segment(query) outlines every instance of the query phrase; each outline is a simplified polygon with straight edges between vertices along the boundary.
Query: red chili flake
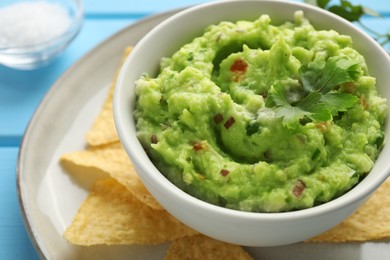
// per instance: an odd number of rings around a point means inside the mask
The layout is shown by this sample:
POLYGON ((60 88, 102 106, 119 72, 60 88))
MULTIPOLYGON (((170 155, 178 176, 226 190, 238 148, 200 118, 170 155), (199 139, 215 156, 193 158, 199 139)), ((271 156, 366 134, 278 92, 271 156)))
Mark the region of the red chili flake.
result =
POLYGON ((297 180, 292 190, 293 195, 297 198, 301 198, 302 196, 302 194, 306 188, 306 187, 305 183, 301 180, 297 180))
POLYGON ((152 144, 154 144, 158 143, 158 140, 157 135, 153 134, 152 134, 150 139, 152 144))
POLYGON ((233 117, 229 117, 225 123, 224 124, 225 129, 229 129, 235 122, 235 119, 233 117))
POLYGON ((220 172, 221 175, 225 177, 230 173, 230 171, 226 169, 222 169, 220 172))
POLYGON ((215 115, 214 118, 213 117, 215 123, 217 124, 223 121, 224 118, 222 114, 220 113, 219 113, 215 115))
POLYGON ((248 65, 245 61, 241 59, 238 59, 231 65, 230 70, 231 72, 240 73, 245 73, 247 69, 248 65))
POLYGON ((196 143, 193 145, 193 149, 196 151, 199 151, 204 149, 204 148, 201 143, 196 143))

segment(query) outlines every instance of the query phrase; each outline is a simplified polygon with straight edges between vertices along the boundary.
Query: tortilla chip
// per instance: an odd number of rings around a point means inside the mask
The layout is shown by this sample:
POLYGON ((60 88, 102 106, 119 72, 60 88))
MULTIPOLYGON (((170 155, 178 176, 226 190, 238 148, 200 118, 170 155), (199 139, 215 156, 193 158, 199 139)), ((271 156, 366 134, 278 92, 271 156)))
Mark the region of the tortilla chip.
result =
POLYGON ((194 235, 196 236, 186 237, 173 241, 168 250, 166 255, 164 259, 167 260, 194 260, 198 259, 203 260, 215 260, 222 259, 220 260, 231 259, 244 260, 252 258, 241 246, 230 244, 220 241, 201 235, 194 235))
POLYGON ((102 244, 111 245, 129 245, 133 244, 148 245, 157 244, 196 234, 196 232, 178 221, 166 211, 156 211, 145 205, 133 196, 128 190, 113 179, 109 178, 104 180, 97 181, 92 191, 79 209, 71 224, 64 233, 64 237, 73 244, 86 246, 102 244))
POLYGON ((132 47, 127 47, 124 52, 119 68, 118 68, 114 79, 112 83, 107 96, 99 114, 95 120, 91 129, 87 133, 86 137, 87 143, 91 146, 98 146, 115 142, 119 141, 114 122, 112 103, 116 80, 118 76, 120 69, 119 69, 123 63, 126 57, 131 53, 132 47))
POLYGON ((304 242, 360 242, 372 240, 386 239, 390 239, 390 179, 388 179, 372 196, 367 202, 350 217, 332 229, 304 242))
POLYGON ((104 144, 97 146, 89 146, 87 149, 87 150, 92 151, 106 149, 123 149, 123 147, 120 141, 119 140, 114 142, 104 144))
POLYGON ((109 175, 123 185, 137 198, 148 206, 156 210, 163 210, 161 206, 149 192, 145 187, 135 170, 132 163, 123 148, 119 144, 115 144, 103 149, 98 149, 78 151, 62 155, 60 161, 63 167, 69 171, 78 174, 83 172, 100 174, 103 172, 109 175))

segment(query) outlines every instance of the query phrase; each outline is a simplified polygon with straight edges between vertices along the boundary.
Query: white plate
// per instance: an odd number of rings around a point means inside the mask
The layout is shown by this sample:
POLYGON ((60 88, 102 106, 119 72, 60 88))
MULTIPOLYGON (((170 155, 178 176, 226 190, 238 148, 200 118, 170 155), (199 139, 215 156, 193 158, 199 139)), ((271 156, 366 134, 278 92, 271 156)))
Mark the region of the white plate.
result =
MULTIPOLYGON (((28 127, 21 145, 18 164, 18 184, 19 200, 27 230, 39 254, 43 258, 60 260, 65 259, 163 259, 168 245, 152 246, 102 246, 80 247, 69 244, 62 236, 63 232, 70 223, 78 208, 87 195, 91 185, 98 177, 83 179, 79 176, 72 176, 61 168, 58 162, 60 156, 64 153, 79 150, 85 148, 85 135, 100 109, 124 49, 127 45, 135 45, 140 38, 154 26, 175 12, 171 11, 145 19, 124 29, 101 44, 79 61, 60 78, 51 89, 41 103, 34 115, 28 127)), ((255 259, 287 259, 291 260, 318 259, 390 259, 390 244, 383 242, 376 243, 326 244, 298 244, 274 248, 246 248, 255 259)))

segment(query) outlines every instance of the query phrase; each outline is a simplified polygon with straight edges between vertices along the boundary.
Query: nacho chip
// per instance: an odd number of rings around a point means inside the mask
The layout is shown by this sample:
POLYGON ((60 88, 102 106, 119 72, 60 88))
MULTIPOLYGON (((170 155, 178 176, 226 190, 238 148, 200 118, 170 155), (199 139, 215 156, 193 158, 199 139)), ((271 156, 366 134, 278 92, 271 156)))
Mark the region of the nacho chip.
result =
POLYGON ((137 198, 143 203, 152 208, 158 210, 163 210, 161 206, 154 198, 145 187, 135 170, 131 162, 126 153, 120 145, 116 144, 103 149, 98 149, 79 151, 65 154, 59 159, 64 168, 71 172, 79 173, 82 172, 94 172, 97 174, 106 173, 123 185, 137 198))
POLYGON ((351 216, 347 219, 332 229, 304 242, 360 242, 372 240, 386 239, 390 239, 390 179, 388 179, 372 196, 366 203, 351 216))
POLYGON ((108 144, 119 141, 114 122, 113 112, 112 105, 114 91, 116 80, 118 76, 120 68, 124 61, 126 57, 131 53, 132 47, 127 47, 124 52, 119 68, 118 68, 115 76, 100 112, 95 120, 91 129, 87 133, 86 137, 87 143, 91 146, 98 146, 108 144))
POLYGON ((156 211, 145 205, 137 199, 124 187, 116 181, 111 178, 97 181, 92 191, 79 209, 72 223, 64 233, 64 237, 73 244, 86 246, 102 244, 111 245, 129 245, 133 244, 148 245, 157 244, 196 234, 196 232, 178 221, 166 211, 156 211))
POLYGON ((166 255, 165 260, 186 260, 184 259, 193 260, 199 259, 202 260, 215 260, 222 259, 220 260, 231 259, 244 260, 252 258, 241 246, 230 244, 207 237, 203 235, 194 235, 196 236, 186 237, 173 241, 168 250, 166 255))

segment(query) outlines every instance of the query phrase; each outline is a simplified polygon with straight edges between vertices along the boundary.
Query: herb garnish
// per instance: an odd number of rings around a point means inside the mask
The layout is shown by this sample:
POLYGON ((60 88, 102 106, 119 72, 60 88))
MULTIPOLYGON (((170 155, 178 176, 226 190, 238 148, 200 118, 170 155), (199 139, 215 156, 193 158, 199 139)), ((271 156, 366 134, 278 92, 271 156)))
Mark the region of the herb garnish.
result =
POLYGON ((293 102, 288 102, 289 93, 282 84, 278 83, 273 86, 268 95, 265 105, 270 108, 274 108, 276 116, 283 118, 282 124, 289 128, 293 128, 305 117, 315 122, 329 121, 340 111, 345 111, 357 102, 358 98, 354 95, 347 93, 338 92, 335 88, 344 83, 355 81, 361 74, 360 67, 358 63, 343 57, 330 57, 326 62, 324 69, 313 69, 303 64, 300 70, 300 80, 302 85, 303 93, 302 97, 298 100, 293 102))
POLYGON ((365 15, 373 17, 382 17, 379 13, 372 9, 362 5, 358 4, 354 4, 347 0, 340 0, 338 5, 330 0, 306 0, 303 2, 317 6, 323 9, 331 12, 351 22, 355 22, 357 23, 368 32, 370 33, 377 42, 383 46, 390 42, 390 32, 384 33, 380 33, 375 31, 368 27, 363 23, 361 18, 365 15))
POLYGON ((258 122, 250 122, 246 127, 246 135, 249 136, 250 136, 258 132, 259 132, 260 127, 260 123, 258 122))

